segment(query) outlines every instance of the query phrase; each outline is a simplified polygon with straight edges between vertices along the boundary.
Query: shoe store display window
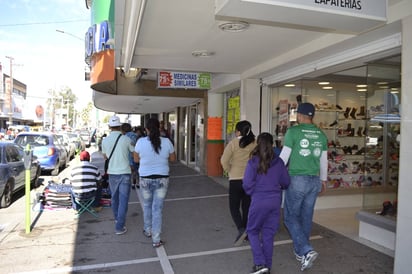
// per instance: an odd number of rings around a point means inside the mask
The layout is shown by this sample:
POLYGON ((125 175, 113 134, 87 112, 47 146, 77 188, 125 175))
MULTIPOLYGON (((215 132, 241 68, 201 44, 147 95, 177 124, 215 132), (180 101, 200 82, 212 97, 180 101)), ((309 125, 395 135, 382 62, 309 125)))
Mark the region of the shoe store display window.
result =
POLYGON ((383 60, 375 61, 366 65, 310 79, 303 79, 272 88, 272 125, 273 133, 278 145, 282 146, 283 138, 287 128, 292 126, 296 121, 296 107, 301 102, 309 102, 314 104, 316 109, 314 121, 324 132, 328 138, 328 157, 329 161, 328 178, 328 188, 335 190, 359 190, 363 195, 363 208, 368 208, 376 211, 385 200, 396 201, 398 178, 400 130, 400 95, 401 91, 400 66, 400 56, 396 56, 383 60), (392 193, 388 196, 377 197, 376 193, 392 193), (369 193, 374 194, 369 197, 369 193))

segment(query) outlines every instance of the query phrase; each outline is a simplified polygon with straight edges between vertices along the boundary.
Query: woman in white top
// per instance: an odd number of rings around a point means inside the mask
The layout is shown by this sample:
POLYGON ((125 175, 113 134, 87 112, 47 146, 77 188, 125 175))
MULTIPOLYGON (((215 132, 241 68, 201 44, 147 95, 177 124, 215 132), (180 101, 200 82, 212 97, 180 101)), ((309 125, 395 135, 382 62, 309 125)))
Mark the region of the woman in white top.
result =
POLYGON ((169 178, 169 161, 176 161, 176 156, 173 145, 169 139, 160 136, 160 122, 156 119, 152 118, 148 120, 146 127, 147 136, 139 139, 136 144, 134 155, 134 161, 139 163, 139 177, 140 191, 143 198, 144 228, 143 232, 145 236, 152 238, 153 247, 157 248, 164 244, 160 238, 162 223, 162 212, 164 200, 167 193, 169 178))

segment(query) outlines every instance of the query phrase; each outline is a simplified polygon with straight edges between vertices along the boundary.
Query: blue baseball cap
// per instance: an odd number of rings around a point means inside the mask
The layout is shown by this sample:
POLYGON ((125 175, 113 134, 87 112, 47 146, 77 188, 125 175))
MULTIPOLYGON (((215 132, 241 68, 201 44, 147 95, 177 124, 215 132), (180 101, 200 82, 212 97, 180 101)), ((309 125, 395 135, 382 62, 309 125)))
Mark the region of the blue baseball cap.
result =
POLYGON ((298 113, 312 117, 314 116, 315 112, 315 107, 310 103, 300 103, 297 109, 297 113, 298 113))

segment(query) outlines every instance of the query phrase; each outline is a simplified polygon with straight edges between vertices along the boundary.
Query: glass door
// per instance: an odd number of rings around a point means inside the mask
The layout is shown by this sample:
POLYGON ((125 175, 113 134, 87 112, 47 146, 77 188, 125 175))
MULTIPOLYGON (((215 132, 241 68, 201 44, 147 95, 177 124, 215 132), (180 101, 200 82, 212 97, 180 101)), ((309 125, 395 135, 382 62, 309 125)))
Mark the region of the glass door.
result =
POLYGON ((178 155, 178 159, 185 164, 187 164, 187 134, 188 136, 187 125, 188 118, 187 115, 187 107, 181 107, 179 111, 179 125, 178 123, 179 129, 179 135, 178 155))
POLYGON ((190 116, 189 117, 189 135, 188 137, 189 149, 188 153, 189 165, 196 165, 196 153, 197 149, 196 149, 198 141, 197 128, 197 105, 193 105, 189 107, 190 116))

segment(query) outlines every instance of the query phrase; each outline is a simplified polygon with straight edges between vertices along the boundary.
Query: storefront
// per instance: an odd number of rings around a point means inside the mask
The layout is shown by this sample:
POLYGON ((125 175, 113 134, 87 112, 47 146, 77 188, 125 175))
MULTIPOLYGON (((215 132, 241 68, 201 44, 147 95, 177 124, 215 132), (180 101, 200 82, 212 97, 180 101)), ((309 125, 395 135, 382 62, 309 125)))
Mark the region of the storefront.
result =
POLYGON ((288 128, 296 124, 296 110, 299 103, 304 102, 314 103, 316 111, 314 123, 318 125, 328 137, 328 195, 333 199, 326 199, 326 203, 318 203, 317 207, 331 208, 338 207, 358 207, 362 209, 358 217, 362 228, 365 224, 369 227, 365 230, 360 229, 360 237, 376 242, 392 250, 395 249, 394 229, 396 225, 398 195, 399 162, 401 109, 401 54, 394 54, 381 59, 371 61, 365 65, 326 74, 315 77, 302 77, 301 79, 271 86, 271 129, 278 146, 282 146, 284 136, 288 128), (383 230, 378 237, 370 232, 371 228, 383 230), (384 209, 383 204, 388 205, 384 209), (387 229, 388 225, 393 228, 387 229), (350 204, 344 203, 348 200, 350 204))
MULTIPOLYGON (((261 124, 262 128, 254 132, 265 131, 271 132, 281 147, 285 131, 296 122, 296 107, 300 101, 313 103, 316 107, 315 123, 325 132, 329 140, 329 163, 328 194, 317 200, 316 209, 329 208, 357 207, 361 209, 357 217, 360 222, 359 236, 395 251, 396 241, 396 252, 407 249, 407 244, 399 239, 406 234, 411 215, 401 208, 409 204, 410 187, 408 181, 407 158, 411 151, 408 143, 400 141, 401 131, 403 136, 409 136, 410 117, 408 108, 402 108, 401 100, 405 106, 410 102, 401 89, 407 90, 410 85, 410 67, 409 62, 411 39, 408 30, 411 25, 410 17, 399 21, 393 20, 380 28, 340 41, 324 40, 300 47, 293 51, 293 55, 281 56, 290 60, 288 63, 281 58, 274 59, 270 68, 269 62, 265 64, 269 73, 258 80, 247 72, 242 75, 239 85, 241 105, 241 118, 251 121, 255 129, 261 124), (388 202, 392 205, 388 211, 386 206, 388 202)), ((402 256, 395 256, 395 263, 399 268, 404 262, 402 256)), ((402 12, 398 11, 396 19, 402 18, 402 12)))

